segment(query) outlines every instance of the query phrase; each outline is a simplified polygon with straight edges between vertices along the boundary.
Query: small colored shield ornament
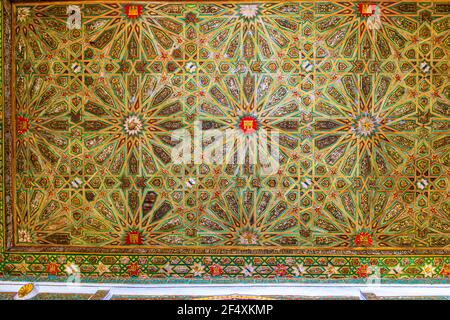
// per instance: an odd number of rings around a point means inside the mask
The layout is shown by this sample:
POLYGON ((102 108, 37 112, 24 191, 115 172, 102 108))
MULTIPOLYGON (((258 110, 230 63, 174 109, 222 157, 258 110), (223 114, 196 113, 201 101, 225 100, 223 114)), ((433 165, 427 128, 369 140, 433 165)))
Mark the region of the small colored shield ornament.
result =
POLYGON ((369 17, 373 15, 375 11, 376 6, 375 4, 365 3, 359 3, 358 8, 358 10, 361 16, 364 17, 369 17))
POLYGON ((141 16, 142 12, 142 5, 125 5, 124 8, 125 14, 128 18, 133 19, 135 19, 141 16))
POLYGON ((126 234, 125 241, 126 245, 142 245, 143 243, 143 239, 141 233, 138 231, 131 231, 126 234))
POLYGON ((19 135, 23 135, 24 134, 28 131, 30 127, 30 123, 28 119, 22 116, 18 116, 17 121, 17 131, 19 135))
POLYGON ((213 276, 217 276, 217 277, 222 275, 223 271, 223 267, 218 264, 214 264, 209 267, 210 273, 213 276))
POLYGON ((373 242, 372 238, 370 234, 366 232, 362 232, 358 234, 357 234, 354 241, 356 246, 362 246, 366 247, 371 246, 373 242))
POLYGON ((250 116, 245 116, 240 119, 239 126, 242 131, 246 134, 248 134, 252 133, 258 129, 258 124, 256 119, 250 116))
POLYGON ((361 264, 356 271, 357 275, 361 278, 366 278, 368 277, 370 273, 370 269, 368 265, 366 264, 361 264))
POLYGON ((133 263, 132 263, 127 266, 128 272, 130 276, 139 276, 140 271, 141 267, 139 266, 137 262, 133 263))
POLYGON ((446 277, 449 277, 450 280, 450 264, 445 264, 442 268, 440 272, 440 274, 446 277))

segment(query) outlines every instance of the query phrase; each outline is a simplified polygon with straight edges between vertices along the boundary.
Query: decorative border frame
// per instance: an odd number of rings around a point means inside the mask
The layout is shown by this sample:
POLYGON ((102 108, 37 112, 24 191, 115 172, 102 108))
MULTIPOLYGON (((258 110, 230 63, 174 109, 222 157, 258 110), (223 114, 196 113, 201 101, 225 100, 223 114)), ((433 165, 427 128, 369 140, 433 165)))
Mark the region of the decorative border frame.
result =
MULTIPOLYGON (((0 109, 2 120, 1 125, 2 137, 0 142, 2 170, 0 207, 3 213, 0 217, 0 280, 30 280, 61 281, 73 274, 78 274, 83 281, 90 282, 181 282, 257 282, 261 281, 290 282, 336 282, 359 283, 369 281, 431 283, 450 283, 450 256, 447 250, 374 250, 312 250, 269 252, 268 250, 252 251, 247 255, 237 255, 223 250, 205 249, 200 253, 191 248, 192 254, 186 255, 181 248, 146 251, 131 251, 122 254, 119 249, 100 253, 93 249, 93 254, 65 252, 64 248, 46 247, 42 253, 32 248, 26 250, 22 247, 14 247, 11 237, 3 236, 11 231, 12 219, 11 195, 4 191, 11 190, 12 178, 10 164, 12 160, 12 143, 11 116, 11 76, 12 72, 11 23, 12 2, 31 2, 20 0, 5 0, 0 8, 2 86, 0 93, 2 97, 2 104, 0 109)), ((440 0, 430 2, 449 2, 440 0)))

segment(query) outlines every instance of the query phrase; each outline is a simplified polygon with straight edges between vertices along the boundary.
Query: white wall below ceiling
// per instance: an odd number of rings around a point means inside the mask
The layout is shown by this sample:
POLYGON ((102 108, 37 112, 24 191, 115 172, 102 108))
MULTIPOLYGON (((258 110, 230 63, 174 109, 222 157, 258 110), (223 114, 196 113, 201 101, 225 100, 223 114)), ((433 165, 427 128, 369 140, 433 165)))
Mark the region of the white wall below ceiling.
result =
MULTIPOLYGON (((56 293, 93 294, 100 290, 109 290, 112 296, 188 296, 225 296, 234 295, 257 296, 280 296, 284 295, 310 297, 351 297, 365 300, 365 293, 370 293, 380 297, 409 297, 439 296, 450 299, 450 285, 432 284, 428 285, 418 284, 392 284, 370 285, 344 284, 297 284, 293 283, 267 284, 262 283, 254 284, 116 284, 110 283, 100 284, 88 283, 70 284, 63 282, 39 282, 39 293, 56 293)), ((26 282, 0 282, 0 292, 17 292, 26 282)))

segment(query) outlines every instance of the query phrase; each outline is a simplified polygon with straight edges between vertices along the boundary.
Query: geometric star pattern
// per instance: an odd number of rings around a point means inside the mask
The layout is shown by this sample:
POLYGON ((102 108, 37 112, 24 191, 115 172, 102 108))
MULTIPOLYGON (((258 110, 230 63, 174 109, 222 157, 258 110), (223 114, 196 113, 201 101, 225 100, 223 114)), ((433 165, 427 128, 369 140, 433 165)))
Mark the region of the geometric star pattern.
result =
MULTIPOLYGON (((363 14, 359 2, 268 2, 128 3, 87 1, 77 5, 81 13, 81 28, 67 28, 67 4, 14 4, 12 9, 12 84, 11 107, 13 135, 12 186, 9 192, 13 205, 5 235, 12 243, 11 250, 29 252, 25 258, 0 258, 5 274, 43 273, 36 259, 57 264, 56 274, 64 273, 64 262, 77 261, 90 276, 126 275, 150 277, 220 276, 267 277, 365 277, 379 270, 387 278, 417 278, 450 275, 450 266, 447 255, 450 245, 450 111, 449 59, 450 55, 450 4, 437 2, 401 2, 377 3, 381 18, 373 28, 374 14, 363 14), (279 166, 276 172, 264 176, 256 163, 174 163, 172 156, 182 142, 173 139, 173 133, 181 130, 193 134, 199 122, 205 135, 216 130, 233 130, 247 137, 241 123, 251 118, 254 132, 278 131, 279 166), (40 252, 76 252, 77 256, 38 256, 40 252)), ((227 152, 235 158, 239 146, 233 144, 227 152)), ((201 145, 207 148, 209 139, 204 135, 201 145)))

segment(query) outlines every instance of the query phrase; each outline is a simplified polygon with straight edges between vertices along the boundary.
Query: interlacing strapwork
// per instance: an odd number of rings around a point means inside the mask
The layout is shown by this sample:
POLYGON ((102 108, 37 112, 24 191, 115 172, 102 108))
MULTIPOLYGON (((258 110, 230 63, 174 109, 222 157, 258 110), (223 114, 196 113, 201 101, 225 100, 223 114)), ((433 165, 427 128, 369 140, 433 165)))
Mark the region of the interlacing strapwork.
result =
MULTIPOLYGON (((69 10, 65 4, 15 4, 13 14, 15 142, 14 241, 18 246, 71 246, 82 252, 84 247, 136 249, 185 247, 194 249, 223 248, 235 253, 260 248, 275 250, 374 249, 447 249, 450 243, 449 168, 450 164, 449 105, 450 4, 441 3, 389 2, 364 6, 356 2, 170 3, 82 3, 69 10), (279 165, 273 175, 260 174, 258 162, 173 163, 172 152, 180 142, 172 137, 174 132, 181 129, 193 135, 196 122, 206 135, 211 130, 233 130, 246 139, 265 131, 280 134, 273 147, 279 150, 279 165)), ((236 156, 237 145, 231 144, 227 150, 228 160, 236 156)), ((214 139, 203 138, 199 146, 206 149, 214 139)))

